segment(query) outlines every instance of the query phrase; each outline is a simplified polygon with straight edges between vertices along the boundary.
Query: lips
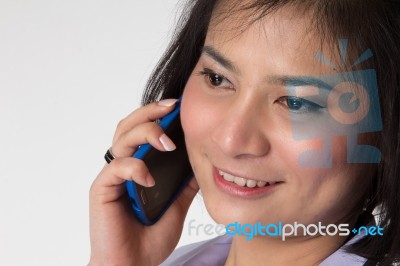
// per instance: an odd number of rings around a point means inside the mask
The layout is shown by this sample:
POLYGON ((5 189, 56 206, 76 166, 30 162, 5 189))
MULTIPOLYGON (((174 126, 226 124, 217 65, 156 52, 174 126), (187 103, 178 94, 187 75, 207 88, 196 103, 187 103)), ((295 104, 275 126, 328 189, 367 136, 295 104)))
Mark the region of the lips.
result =
POLYGON ((276 191, 277 187, 284 183, 280 181, 277 182, 273 181, 266 181, 253 179, 249 178, 245 178, 241 176, 237 176, 232 173, 228 173, 226 170, 222 170, 215 167, 213 167, 214 181, 219 190, 232 196, 250 200, 253 199, 257 199, 261 197, 264 197, 276 191))
POLYGON ((218 169, 218 173, 224 180, 237 184, 238 186, 252 188, 259 187, 259 188, 272 185, 273 185, 279 182, 275 181, 265 181, 255 180, 237 176, 231 174, 218 169))

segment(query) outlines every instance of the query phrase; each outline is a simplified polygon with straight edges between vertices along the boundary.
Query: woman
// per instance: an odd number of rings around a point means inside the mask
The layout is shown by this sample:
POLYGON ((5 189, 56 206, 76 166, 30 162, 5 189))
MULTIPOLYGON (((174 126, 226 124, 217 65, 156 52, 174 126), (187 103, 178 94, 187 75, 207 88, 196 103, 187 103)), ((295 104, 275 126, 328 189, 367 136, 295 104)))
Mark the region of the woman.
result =
POLYGON ((343 1, 312 0, 218 1, 201 0, 190 2, 184 11, 177 34, 149 81, 141 108, 135 111, 118 124, 111 149, 116 158, 102 170, 94 182, 90 191, 91 265, 159 265, 172 253, 179 239, 188 207, 200 187, 208 211, 216 222, 224 224, 299 224, 355 228, 374 228, 375 236, 368 230, 360 234, 323 233, 291 235, 284 240, 278 237, 257 235, 248 241, 245 235, 224 236, 222 242, 229 248, 216 254, 209 250, 199 256, 193 247, 173 254, 168 260, 169 265, 201 265, 206 262, 212 265, 356 265, 370 264, 389 265, 399 258, 400 244, 400 199, 397 195, 400 186, 397 156, 399 149, 399 70, 399 1, 343 1), (139 144, 148 143, 162 151, 174 150, 174 144, 153 121, 170 112, 182 94, 181 117, 189 157, 195 176, 162 218, 152 226, 143 226, 135 218, 127 202, 124 181, 131 180, 145 186, 153 186, 154 182, 143 162, 131 157, 139 144), (372 215, 374 208, 378 213, 378 227, 372 215))

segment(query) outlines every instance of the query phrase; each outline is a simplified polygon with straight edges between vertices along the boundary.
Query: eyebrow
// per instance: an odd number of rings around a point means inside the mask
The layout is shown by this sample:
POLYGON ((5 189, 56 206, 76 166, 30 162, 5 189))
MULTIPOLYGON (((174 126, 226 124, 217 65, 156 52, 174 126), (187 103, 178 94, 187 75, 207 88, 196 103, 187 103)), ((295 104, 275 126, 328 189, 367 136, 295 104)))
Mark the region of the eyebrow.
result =
MULTIPOLYGON (((310 76, 300 76, 278 75, 268 75, 265 80, 268 84, 297 87, 302 86, 316 86, 323 89, 330 90, 332 89, 332 86, 327 83, 316 77, 310 76)), ((237 73, 241 73, 231 60, 228 59, 219 52, 214 48, 210 46, 204 46, 201 51, 206 54, 218 63, 230 71, 237 73)))
POLYGON ((215 49, 213 47, 209 46, 205 46, 202 48, 202 52, 206 54, 212 58, 214 60, 220 64, 227 69, 233 72, 237 73, 239 72, 237 68, 234 66, 233 62, 228 59, 225 57, 215 49))
POLYGON ((322 80, 317 77, 309 76, 293 76, 281 75, 278 75, 274 76, 268 76, 267 79, 267 83, 271 84, 275 84, 285 86, 297 87, 304 86, 313 86, 317 87, 321 89, 330 90, 332 89, 332 85, 322 80))

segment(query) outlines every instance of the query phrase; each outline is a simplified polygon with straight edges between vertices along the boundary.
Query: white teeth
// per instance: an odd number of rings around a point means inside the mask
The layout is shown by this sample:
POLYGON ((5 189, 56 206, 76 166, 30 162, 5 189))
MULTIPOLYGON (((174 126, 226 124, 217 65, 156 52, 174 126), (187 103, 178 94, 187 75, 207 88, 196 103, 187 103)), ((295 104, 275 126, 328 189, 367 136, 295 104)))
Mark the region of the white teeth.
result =
POLYGON ((235 183, 240 186, 244 187, 246 184, 246 179, 239 177, 235 177, 234 179, 234 183, 235 183))
POLYGON ((246 186, 251 188, 256 187, 257 183, 257 181, 248 179, 246 182, 246 186))
POLYGON ((257 184, 258 187, 264 187, 267 183, 268 182, 262 181, 258 181, 257 184))
POLYGON ((259 187, 263 187, 268 185, 272 185, 278 182, 274 181, 268 182, 262 181, 258 181, 250 179, 246 179, 241 177, 234 176, 230 174, 224 172, 220 170, 218 170, 219 175, 223 177, 226 181, 232 182, 242 187, 246 186, 250 188, 259 187))
POLYGON ((226 181, 233 182, 234 182, 234 179, 235 177, 227 173, 225 173, 221 171, 219 171, 221 176, 223 176, 223 177, 226 181))

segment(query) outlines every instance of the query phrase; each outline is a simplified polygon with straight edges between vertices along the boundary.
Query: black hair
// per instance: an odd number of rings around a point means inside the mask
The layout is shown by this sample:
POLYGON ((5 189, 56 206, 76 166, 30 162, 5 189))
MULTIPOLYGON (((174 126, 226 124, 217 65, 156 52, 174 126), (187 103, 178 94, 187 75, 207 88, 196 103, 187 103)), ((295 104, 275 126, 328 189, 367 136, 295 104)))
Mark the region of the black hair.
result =
MULTIPOLYGON (((365 213, 360 216, 359 222, 379 206, 378 223, 384 230, 384 236, 367 236, 358 241, 350 247, 348 251, 372 260, 382 265, 390 265, 400 259, 400 164, 397 160, 400 156, 400 83, 400 0, 395 0, 255 0, 246 2, 245 6, 239 1, 222 1, 231 7, 230 11, 251 10, 257 15, 253 22, 284 6, 291 5, 297 7, 299 11, 309 12, 312 17, 312 26, 325 42, 328 38, 331 43, 344 37, 350 41, 357 52, 363 52, 367 47, 375 54, 368 62, 369 66, 375 69, 377 76, 383 128, 379 136, 379 146, 382 156, 372 188, 372 199, 365 213)), ((168 48, 150 77, 142 101, 142 105, 158 100, 168 98, 178 98, 182 93, 186 83, 200 56, 210 22, 215 8, 221 1, 209 0, 189 0, 184 8, 175 33, 168 48)))
POLYGON ((169 46, 151 75, 149 80, 142 100, 142 104, 146 104, 154 101, 158 99, 177 98, 181 95, 188 79, 200 56, 207 32, 209 22, 211 18, 212 12, 216 1, 189 1, 185 6, 183 10, 173 37, 169 46))

